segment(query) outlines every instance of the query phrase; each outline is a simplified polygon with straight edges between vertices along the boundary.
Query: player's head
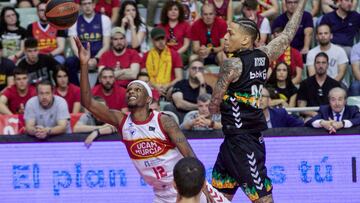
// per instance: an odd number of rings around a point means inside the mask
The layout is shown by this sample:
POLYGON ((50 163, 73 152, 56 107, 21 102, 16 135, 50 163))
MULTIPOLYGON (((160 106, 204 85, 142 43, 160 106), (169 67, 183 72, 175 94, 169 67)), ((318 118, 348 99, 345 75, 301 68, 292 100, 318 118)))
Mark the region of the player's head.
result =
POLYGON ((328 74, 327 73, 327 71, 329 63, 329 59, 328 55, 324 52, 319 52, 315 57, 314 63, 315 69, 316 74, 320 76, 328 74))
POLYGON ((28 86, 28 73, 27 69, 23 68, 15 68, 13 72, 14 75, 15 85, 17 89, 17 90, 22 91, 26 90, 28 86))
POLYGON ((180 197, 190 198, 195 197, 200 194, 201 190, 205 185, 205 168, 203 164, 197 159, 192 157, 185 157, 187 158, 182 158, 175 166, 173 170, 174 178, 174 183, 180 197))
POLYGON ((255 42, 258 38, 260 33, 255 22, 249 19, 247 19, 241 18, 229 24, 227 32, 224 38, 225 38, 225 51, 228 52, 235 52, 241 49, 246 49, 253 48, 255 42))
POLYGON ((336 88, 331 89, 328 94, 329 102, 330 108, 331 106, 332 111, 339 113, 344 109, 347 102, 347 95, 346 91, 342 88, 338 87, 334 87, 336 88))
POLYGON ((69 82, 69 73, 67 67, 63 65, 57 65, 56 64, 55 69, 53 72, 53 79, 55 82, 56 86, 62 88, 66 88, 68 86, 69 82))
POLYGON ((115 78, 114 69, 107 67, 106 67, 102 69, 101 70, 99 74, 99 82, 104 90, 107 92, 111 91, 113 87, 115 82, 115 78))
POLYGON ((41 81, 41 82, 37 84, 37 89, 36 87, 37 93, 37 95, 41 106, 45 109, 46 109, 52 106, 54 98, 53 91, 53 86, 50 81, 44 80, 46 81, 41 81))
POLYGON ((30 38, 26 39, 24 44, 25 50, 25 54, 27 62, 31 64, 35 64, 38 60, 38 53, 39 55, 38 46, 38 41, 34 38, 30 38))
POLYGON ((127 104, 130 109, 141 108, 145 107, 149 108, 150 104, 151 104, 153 95, 150 87, 147 83, 141 80, 134 80, 128 84, 126 94, 126 98, 127 104))

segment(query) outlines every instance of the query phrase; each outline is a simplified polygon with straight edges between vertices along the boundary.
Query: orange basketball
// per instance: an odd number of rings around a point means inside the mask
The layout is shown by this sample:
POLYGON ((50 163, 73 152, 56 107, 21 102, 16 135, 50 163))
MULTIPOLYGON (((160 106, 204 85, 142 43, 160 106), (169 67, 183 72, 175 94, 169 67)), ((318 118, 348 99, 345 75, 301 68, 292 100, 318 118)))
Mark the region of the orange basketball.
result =
POLYGON ((58 29, 63 30, 68 28, 72 26, 77 20, 79 13, 79 5, 74 2, 75 1, 69 0, 49 0, 46 7, 46 14, 45 12, 46 17, 51 25, 52 25, 58 29))

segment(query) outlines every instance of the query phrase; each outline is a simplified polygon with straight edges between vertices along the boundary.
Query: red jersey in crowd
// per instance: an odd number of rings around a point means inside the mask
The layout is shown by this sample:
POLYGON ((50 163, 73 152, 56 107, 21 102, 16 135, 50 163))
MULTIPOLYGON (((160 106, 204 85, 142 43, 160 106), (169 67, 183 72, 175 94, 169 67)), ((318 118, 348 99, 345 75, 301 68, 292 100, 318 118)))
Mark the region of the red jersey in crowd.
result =
POLYGON ((273 63, 272 69, 274 69, 275 68, 277 63, 284 62, 290 67, 290 74, 292 78, 296 76, 296 67, 304 68, 303 67, 303 62, 301 53, 296 49, 291 47, 288 47, 280 57, 275 61, 273 63))
POLYGON ((191 29, 191 27, 189 23, 184 21, 185 22, 179 22, 174 28, 170 28, 169 24, 164 25, 162 24, 159 25, 159 27, 164 29, 166 33, 167 45, 172 49, 176 51, 180 49, 184 44, 184 38, 186 38, 190 39, 191 29))
POLYGON ((69 83, 67 92, 65 96, 62 96, 57 89, 56 87, 55 91, 55 95, 57 95, 65 99, 68 105, 69 114, 73 112, 73 107, 75 102, 80 102, 80 88, 77 86, 70 83, 69 83))
POLYGON ((106 95, 103 93, 101 84, 97 85, 92 89, 92 91, 93 95, 102 97, 105 101, 108 107, 111 109, 122 110, 120 109, 125 108, 127 107, 126 102, 126 89, 115 84, 114 83, 113 89, 110 95, 106 95))
POLYGON ((20 96, 15 85, 12 85, 12 86, 6 89, 3 93, 3 95, 7 97, 8 101, 8 107, 10 111, 14 114, 19 114, 19 113, 23 114, 23 112, 19 112, 20 109, 22 109, 21 111, 23 111, 23 109, 21 108, 24 108, 27 101, 32 97, 37 95, 36 90, 36 88, 30 85, 28 88, 27 94, 24 96, 20 96))
POLYGON ((50 25, 50 24, 45 28, 47 29, 42 28, 42 27, 39 22, 36 22, 32 23, 32 36, 39 41, 38 42, 39 53, 43 54, 47 54, 51 52, 57 48, 57 40, 56 42, 57 34, 57 29, 50 25))
POLYGON ((206 25, 203 21, 202 19, 198 19, 198 20, 194 22, 191 28, 191 40, 194 41, 200 41, 200 45, 204 45, 208 47, 209 43, 214 47, 219 47, 220 45, 220 39, 224 38, 225 35, 227 31, 227 22, 219 17, 215 17, 215 19, 212 27, 210 32, 209 34, 208 29, 206 25))
MULTIPOLYGON (((127 48, 125 52, 120 56, 115 55, 113 50, 106 51, 100 58, 99 65, 99 66, 103 66, 112 68, 116 68, 117 64, 118 62, 119 64, 121 69, 129 69, 132 63, 138 63, 140 67, 140 65, 142 60, 137 51, 130 49, 127 48)), ((127 85, 132 81, 130 80, 121 80, 116 83, 123 87, 127 87, 127 85)))

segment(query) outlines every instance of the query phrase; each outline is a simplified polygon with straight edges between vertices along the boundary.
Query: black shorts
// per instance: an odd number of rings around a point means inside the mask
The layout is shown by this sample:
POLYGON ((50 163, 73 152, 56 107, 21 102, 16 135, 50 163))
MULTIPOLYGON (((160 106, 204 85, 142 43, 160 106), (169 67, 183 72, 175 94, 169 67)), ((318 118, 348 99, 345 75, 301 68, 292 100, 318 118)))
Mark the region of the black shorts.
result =
POLYGON ((212 185, 223 193, 234 195, 239 186, 244 192, 252 202, 256 200, 272 193, 272 186, 270 178, 267 175, 267 170, 265 166, 265 158, 266 154, 265 149, 265 144, 261 133, 254 133, 250 134, 246 134, 226 136, 220 147, 220 151, 213 169, 212 176, 212 185))

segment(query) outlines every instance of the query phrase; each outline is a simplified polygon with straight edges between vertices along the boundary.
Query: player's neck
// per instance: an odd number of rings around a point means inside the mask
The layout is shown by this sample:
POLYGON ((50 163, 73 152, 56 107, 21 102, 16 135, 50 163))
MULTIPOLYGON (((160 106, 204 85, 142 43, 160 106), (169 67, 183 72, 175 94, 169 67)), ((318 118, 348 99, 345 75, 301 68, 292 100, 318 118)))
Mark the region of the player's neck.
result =
POLYGON ((140 107, 142 108, 138 108, 134 107, 136 108, 129 108, 129 109, 131 113, 131 117, 133 121, 143 122, 147 120, 149 117, 151 113, 151 112, 148 108, 140 107))
POLYGON ((196 196, 191 198, 179 197, 177 201, 177 203, 199 203, 200 201, 200 195, 198 195, 196 196))

